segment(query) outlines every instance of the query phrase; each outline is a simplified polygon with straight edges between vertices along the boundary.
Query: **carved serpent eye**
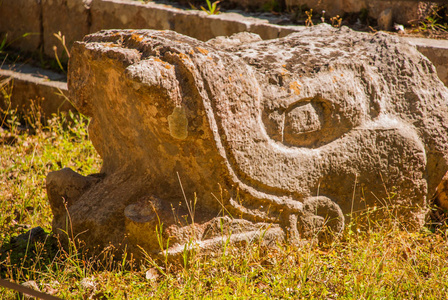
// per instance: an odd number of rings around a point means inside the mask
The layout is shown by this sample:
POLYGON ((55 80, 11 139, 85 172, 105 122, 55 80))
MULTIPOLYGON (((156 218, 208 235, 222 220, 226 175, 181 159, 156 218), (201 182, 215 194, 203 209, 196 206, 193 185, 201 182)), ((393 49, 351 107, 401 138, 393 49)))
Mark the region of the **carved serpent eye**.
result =
POLYGON ((268 135, 273 139, 289 146, 293 146, 315 148, 328 143, 336 139, 354 127, 353 121, 345 117, 339 106, 332 102, 321 97, 317 96, 313 98, 301 99, 285 107, 280 106, 273 108, 264 108, 262 118, 268 135))

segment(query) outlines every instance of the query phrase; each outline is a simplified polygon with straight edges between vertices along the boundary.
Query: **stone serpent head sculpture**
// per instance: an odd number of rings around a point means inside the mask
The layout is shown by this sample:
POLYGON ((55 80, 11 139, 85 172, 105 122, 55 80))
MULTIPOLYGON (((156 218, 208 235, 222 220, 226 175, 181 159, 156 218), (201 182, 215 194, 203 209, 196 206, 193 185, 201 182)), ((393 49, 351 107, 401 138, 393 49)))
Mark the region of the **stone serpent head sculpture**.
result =
POLYGON ((69 68, 69 88, 73 101, 80 112, 92 118, 89 128, 90 139, 104 161, 100 174, 83 176, 68 169, 50 173, 47 178, 47 189, 54 217, 53 230, 71 231, 92 247, 98 246, 127 244, 129 249, 141 247, 150 253, 160 253, 160 238, 168 243, 168 254, 179 254, 193 239, 201 249, 213 251, 220 247, 224 236, 234 242, 261 237, 266 241, 286 240, 292 243, 318 234, 322 228, 329 228, 336 234, 342 230, 351 213, 375 207, 393 207, 404 225, 413 228, 423 226, 428 200, 448 168, 448 91, 438 78, 432 64, 413 47, 383 33, 369 34, 321 25, 279 39, 263 41, 256 35, 245 33, 203 42, 170 31, 134 30, 108 30, 87 36, 73 46, 69 68))

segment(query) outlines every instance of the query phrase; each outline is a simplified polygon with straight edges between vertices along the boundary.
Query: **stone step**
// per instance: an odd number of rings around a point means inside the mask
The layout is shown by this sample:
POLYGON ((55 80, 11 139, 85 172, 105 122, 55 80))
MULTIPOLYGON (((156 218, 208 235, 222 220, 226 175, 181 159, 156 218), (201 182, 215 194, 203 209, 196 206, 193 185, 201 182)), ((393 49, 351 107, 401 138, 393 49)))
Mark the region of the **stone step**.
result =
POLYGON ((0 95, 0 103, 3 109, 11 108, 16 108, 21 112, 27 112, 36 108, 43 113, 43 118, 49 118, 51 115, 61 111, 67 111, 73 108, 68 99, 66 76, 58 73, 32 66, 25 64, 2 64, 0 70, 0 82, 2 82, 2 88, 3 91, 0 95))
POLYGON ((437 40, 433 39, 417 38, 405 37, 404 39, 410 43, 416 46, 418 50, 430 60, 435 66, 439 77, 446 86, 448 86, 448 40, 437 40))

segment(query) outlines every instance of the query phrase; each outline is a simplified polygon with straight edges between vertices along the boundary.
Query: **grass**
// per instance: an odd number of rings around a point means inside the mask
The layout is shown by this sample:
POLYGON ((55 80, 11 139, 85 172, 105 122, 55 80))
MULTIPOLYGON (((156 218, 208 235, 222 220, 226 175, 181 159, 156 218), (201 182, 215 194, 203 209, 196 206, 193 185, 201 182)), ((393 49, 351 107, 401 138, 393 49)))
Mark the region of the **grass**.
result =
POLYGON ((219 14, 219 7, 216 5, 218 5, 220 1, 215 1, 212 3, 211 4, 210 0, 206 0, 207 5, 208 9, 201 6, 201 9, 207 13, 207 14, 212 15, 219 14))
MULTIPOLYGON (((20 40, 26 39, 30 36, 36 35, 36 33, 26 33, 14 39, 9 39, 7 34, 0 34, 0 65, 9 64, 29 64, 41 67, 41 68, 51 70, 55 72, 59 72, 66 73, 68 63, 69 53, 65 40, 65 36, 59 32, 53 36, 58 39, 63 49, 61 56, 59 57, 57 53, 57 46, 52 47, 55 51, 54 58, 49 57, 44 54, 42 48, 32 52, 27 52, 14 49, 15 43, 20 40)), ((0 1, 1 6, 1 0, 0 1)))
MULTIPOLYGON (((51 234, 51 214, 45 190, 45 176, 51 171, 69 167, 84 175, 98 172, 101 162, 89 140, 86 128, 89 120, 77 114, 55 116, 46 124, 42 124, 38 117, 20 116, 13 110, 3 111, 0 147, 0 278, 7 278, 19 283, 32 280, 36 282, 41 291, 66 299, 216 299, 301 299, 446 299, 448 295, 448 226, 442 226, 432 231, 406 232, 393 220, 359 231, 349 224, 342 238, 330 244, 305 243, 301 246, 279 245, 277 249, 266 249, 258 244, 248 244, 237 249, 227 245, 224 253, 205 256, 193 255, 184 261, 155 261, 148 257, 146 262, 139 264, 113 256, 111 249, 107 249, 95 258, 87 257, 72 243, 68 249, 63 249, 51 234), (22 234, 39 225, 46 231, 34 240, 25 239, 22 234)), ((15 299, 15 292, 0 287, 0 299, 15 299)))
POLYGON ((410 22, 412 26, 415 33, 421 32, 426 33, 434 33, 441 32, 445 33, 448 32, 448 4, 437 6, 432 8, 430 13, 421 20, 415 20, 410 22))

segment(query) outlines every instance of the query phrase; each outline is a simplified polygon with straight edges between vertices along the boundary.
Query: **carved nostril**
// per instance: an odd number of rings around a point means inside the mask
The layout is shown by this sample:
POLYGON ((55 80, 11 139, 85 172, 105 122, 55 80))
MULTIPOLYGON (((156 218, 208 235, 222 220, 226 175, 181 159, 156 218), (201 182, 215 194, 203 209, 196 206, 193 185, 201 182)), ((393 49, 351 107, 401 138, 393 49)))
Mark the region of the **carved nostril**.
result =
POLYGON ((296 144, 296 139, 298 138, 303 139, 302 134, 318 131, 322 129, 323 115, 319 108, 314 106, 312 103, 306 103, 306 104, 298 106, 294 108, 286 114, 285 118, 284 133, 284 142, 291 144, 296 144))
POLYGON ((61 216, 66 214, 67 209, 77 201, 89 187, 98 182, 101 178, 93 176, 84 176, 75 172, 69 168, 64 168, 58 171, 54 171, 49 173, 46 180, 46 187, 51 209, 55 216, 61 216))
POLYGON ((304 198, 303 215, 298 219, 299 231, 302 237, 310 238, 317 237, 320 241, 324 241, 328 242, 339 236, 344 228, 345 224, 345 218, 343 213, 338 204, 327 197, 323 196, 319 196, 315 197, 304 198))

